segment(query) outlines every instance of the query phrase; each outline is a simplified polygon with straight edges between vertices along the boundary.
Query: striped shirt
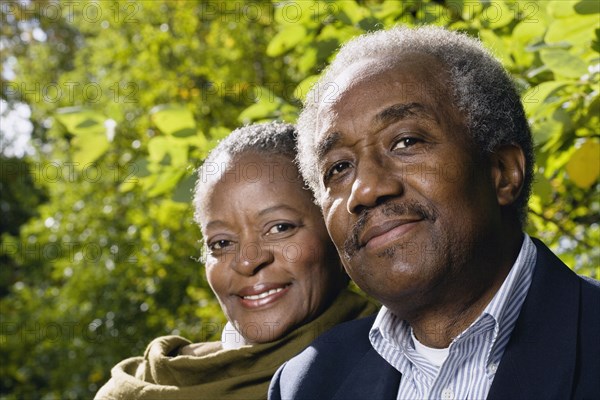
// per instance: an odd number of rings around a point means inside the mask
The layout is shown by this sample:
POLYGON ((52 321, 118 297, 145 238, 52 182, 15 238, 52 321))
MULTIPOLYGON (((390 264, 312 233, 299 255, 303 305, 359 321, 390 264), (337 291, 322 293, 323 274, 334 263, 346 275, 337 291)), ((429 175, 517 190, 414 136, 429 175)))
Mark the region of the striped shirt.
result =
POLYGON ((373 347, 382 357, 402 374, 397 399, 485 399, 492 384, 495 374, 529 288, 536 260, 536 248, 529 236, 525 235, 519 255, 503 284, 479 317, 464 331, 452 341, 448 349, 448 355, 441 367, 435 365, 422 356, 423 352, 416 350, 410 325, 405 321, 398 318, 384 306, 378 314, 369 334, 369 338, 373 347))

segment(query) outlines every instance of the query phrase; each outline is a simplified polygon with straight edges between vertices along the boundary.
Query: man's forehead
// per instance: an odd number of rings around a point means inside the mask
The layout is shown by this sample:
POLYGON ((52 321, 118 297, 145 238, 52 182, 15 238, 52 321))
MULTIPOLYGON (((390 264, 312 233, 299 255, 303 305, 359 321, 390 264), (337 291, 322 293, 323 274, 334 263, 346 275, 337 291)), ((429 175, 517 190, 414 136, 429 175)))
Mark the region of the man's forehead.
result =
POLYGON ((319 83, 318 97, 315 101, 318 105, 317 114, 317 121, 323 119, 322 124, 328 123, 324 119, 335 119, 337 115, 336 109, 349 103, 364 100, 370 97, 372 91, 382 89, 373 87, 373 83, 377 81, 394 87, 387 88, 399 95, 412 94, 419 92, 438 93, 445 92, 448 77, 438 60, 431 55, 420 53, 408 53, 401 57, 378 59, 373 58, 355 62, 349 66, 341 73, 335 76, 331 80, 319 83), (351 90, 361 86, 365 90, 351 90), (352 96, 347 95, 352 91, 352 96))
POLYGON ((441 67, 441 63, 431 56, 419 54, 409 58, 404 62, 388 62, 373 64, 369 62, 360 63, 341 74, 334 80, 330 94, 318 106, 316 117, 314 144, 318 161, 323 159, 326 154, 344 141, 345 145, 371 136, 369 132, 373 133, 400 120, 411 120, 431 126, 450 123, 449 118, 457 122, 462 119, 450 98, 449 74, 441 67), (361 135, 350 134, 355 138, 348 142, 348 133, 353 131, 359 126, 361 135))

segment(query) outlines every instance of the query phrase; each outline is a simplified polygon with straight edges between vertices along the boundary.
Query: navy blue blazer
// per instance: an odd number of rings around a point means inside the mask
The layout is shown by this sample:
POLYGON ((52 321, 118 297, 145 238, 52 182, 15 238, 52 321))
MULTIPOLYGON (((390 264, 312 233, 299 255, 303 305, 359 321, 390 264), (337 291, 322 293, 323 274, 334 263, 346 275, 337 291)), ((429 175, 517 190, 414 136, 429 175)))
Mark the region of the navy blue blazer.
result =
MULTIPOLYGON (((600 399, 600 282, 578 276, 565 265, 541 242, 534 239, 537 249, 537 259, 531 285, 513 332, 504 353, 487 399, 600 399)), ((376 316, 372 316, 339 325, 320 337, 301 353, 279 368, 272 381, 269 391, 269 400, 291 399, 322 400, 387 399, 396 400, 401 374, 378 354, 369 343, 368 334, 376 316)))

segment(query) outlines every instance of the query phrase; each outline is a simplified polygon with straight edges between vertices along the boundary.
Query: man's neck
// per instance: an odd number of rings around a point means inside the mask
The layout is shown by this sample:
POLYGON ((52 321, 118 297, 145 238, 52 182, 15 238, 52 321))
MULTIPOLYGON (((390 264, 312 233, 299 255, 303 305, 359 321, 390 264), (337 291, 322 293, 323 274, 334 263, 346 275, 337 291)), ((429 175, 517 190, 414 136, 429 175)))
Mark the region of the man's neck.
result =
POLYGON ((520 251, 524 234, 514 235, 515 239, 509 242, 505 242, 504 251, 497 253, 495 258, 491 253, 487 260, 480 260, 471 270, 480 273, 466 274, 463 280, 448 284, 446 295, 429 304, 416 312, 406 319, 411 326, 417 339, 424 345, 435 348, 447 348, 454 338, 464 331, 478 318, 500 288, 510 271, 520 251))

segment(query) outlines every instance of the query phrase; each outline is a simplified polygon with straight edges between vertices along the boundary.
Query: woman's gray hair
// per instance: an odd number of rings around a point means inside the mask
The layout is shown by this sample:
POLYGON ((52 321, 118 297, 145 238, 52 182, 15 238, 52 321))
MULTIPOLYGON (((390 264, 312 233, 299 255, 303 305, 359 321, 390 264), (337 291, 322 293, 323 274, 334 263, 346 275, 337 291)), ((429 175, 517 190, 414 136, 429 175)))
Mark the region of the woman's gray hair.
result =
POLYGON ((444 65, 450 77, 450 85, 456 107, 464 114, 468 131, 477 147, 485 154, 493 153, 500 145, 516 144, 523 150, 526 160, 526 168, 523 188, 514 206, 522 225, 526 222, 528 199, 530 195, 534 161, 532 137, 517 90, 505 69, 483 46, 481 42, 464 34, 437 27, 428 26, 415 28, 399 27, 384 31, 378 31, 360 36, 345 44, 319 80, 307 95, 304 107, 298 121, 298 162, 301 173, 317 199, 321 197, 316 155, 316 121, 320 97, 335 78, 353 64, 367 59, 392 60, 400 61, 406 53, 421 53, 433 56, 444 65))
POLYGON ((268 122, 270 123, 255 124, 242 127, 233 131, 214 148, 210 152, 197 172, 198 176, 194 191, 193 202, 195 210, 194 217, 195 221, 200 225, 200 213, 204 197, 208 190, 217 179, 225 174, 227 169, 231 167, 231 163, 240 156, 250 153, 268 156, 277 155, 289 158, 292 163, 296 157, 297 147, 297 132, 294 125, 280 122, 268 122))

